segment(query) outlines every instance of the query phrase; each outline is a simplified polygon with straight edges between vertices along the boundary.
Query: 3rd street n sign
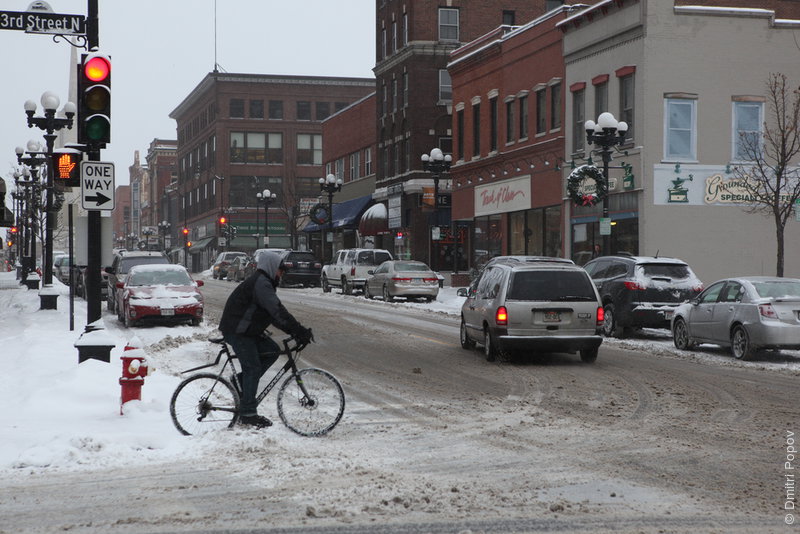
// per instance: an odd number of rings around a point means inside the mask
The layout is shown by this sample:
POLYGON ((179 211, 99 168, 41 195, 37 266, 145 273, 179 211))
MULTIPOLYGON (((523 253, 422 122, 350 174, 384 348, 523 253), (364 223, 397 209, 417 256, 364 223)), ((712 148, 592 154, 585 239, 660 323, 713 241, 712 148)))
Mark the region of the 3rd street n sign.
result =
POLYGON ((83 210, 113 210, 115 206, 115 200, 114 193, 115 189, 114 170, 114 164, 110 162, 105 162, 83 161, 81 164, 81 198, 83 210))

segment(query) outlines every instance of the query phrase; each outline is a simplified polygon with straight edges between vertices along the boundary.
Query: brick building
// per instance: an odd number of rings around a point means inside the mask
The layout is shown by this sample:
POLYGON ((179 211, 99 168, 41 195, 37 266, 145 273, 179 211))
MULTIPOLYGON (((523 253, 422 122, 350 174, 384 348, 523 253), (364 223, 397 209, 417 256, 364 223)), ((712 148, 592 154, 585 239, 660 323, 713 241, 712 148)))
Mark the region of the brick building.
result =
POLYGON ((179 227, 177 216, 177 141, 157 138, 151 141, 146 156, 146 161, 149 174, 148 208, 143 218, 143 224, 150 228, 155 228, 159 244, 159 249, 170 250, 172 242, 177 242, 179 227))
MULTIPOLYGON (((421 155, 438 146, 447 154, 452 153, 452 85, 447 66, 452 51, 503 24, 511 26, 531 20, 562 4, 558 1, 505 0, 488 2, 484 0, 451 0, 437 4, 415 0, 376 0, 376 111, 378 143, 376 158, 376 185, 375 200, 387 204, 389 216, 389 229, 402 238, 393 239, 392 249, 396 256, 428 261, 434 269, 449 270, 452 263, 447 256, 448 247, 452 250, 453 234, 450 230, 450 206, 449 179, 440 180, 439 210, 434 214, 432 199, 434 182, 430 174, 422 170, 421 155), (439 239, 432 239, 431 226, 439 228, 439 239), (424 201, 426 194, 432 202, 424 201)), ((460 268, 467 268, 463 257, 460 268)))
POLYGON ((306 244, 297 227, 303 220, 301 209, 319 198, 319 180, 324 171, 322 156, 322 120, 374 91, 374 80, 361 78, 265 75, 210 72, 169 115, 177 122, 177 188, 180 199, 176 216, 181 228, 188 228, 192 245, 188 250, 190 271, 207 269, 217 252, 221 250, 219 218, 224 215, 237 234, 223 246, 237 250, 250 251, 263 247, 265 234, 270 237, 270 247, 297 247, 306 244), (259 204, 256 194, 265 188, 277 194, 276 201, 267 208, 259 204))

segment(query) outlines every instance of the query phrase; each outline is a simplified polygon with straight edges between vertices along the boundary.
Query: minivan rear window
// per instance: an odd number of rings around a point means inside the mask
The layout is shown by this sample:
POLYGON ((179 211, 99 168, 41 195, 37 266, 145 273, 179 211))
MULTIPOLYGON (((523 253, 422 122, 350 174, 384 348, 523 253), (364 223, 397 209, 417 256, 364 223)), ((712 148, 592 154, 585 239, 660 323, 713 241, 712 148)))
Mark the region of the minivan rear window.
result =
POLYGON ((537 270, 535 271, 520 271, 513 274, 507 298, 509 300, 544 301, 573 301, 596 300, 593 284, 584 272, 572 271, 551 271, 537 270))

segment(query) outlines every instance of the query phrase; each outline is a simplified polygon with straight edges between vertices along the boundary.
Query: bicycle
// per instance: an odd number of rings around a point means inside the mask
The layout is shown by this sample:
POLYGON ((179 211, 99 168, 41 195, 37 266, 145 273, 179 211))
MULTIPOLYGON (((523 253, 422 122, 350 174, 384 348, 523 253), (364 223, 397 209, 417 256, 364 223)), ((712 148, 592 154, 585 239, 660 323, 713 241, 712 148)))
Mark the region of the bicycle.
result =
MULTIPOLYGON (((308 345, 300 344, 293 336, 283 340, 284 349, 278 354, 287 356, 287 361, 258 395, 256 400, 259 405, 286 373, 290 373, 279 389, 277 395, 277 405, 279 417, 286 427, 301 436, 321 436, 331 431, 340 421, 344 413, 345 399, 343 388, 337 379, 329 372, 316 368, 297 369, 298 354, 308 345)), ((173 393, 170 404, 171 418, 177 429, 184 435, 203 434, 234 426, 239 417, 240 397, 235 361, 236 355, 232 353, 222 337, 208 339, 213 343, 222 345, 214 362, 187 370, 183 374, 217 366, 225 358, 219 373, 198 373, 183 380, 173 393), (229 373, 233 381, 226 379, 229 373)))

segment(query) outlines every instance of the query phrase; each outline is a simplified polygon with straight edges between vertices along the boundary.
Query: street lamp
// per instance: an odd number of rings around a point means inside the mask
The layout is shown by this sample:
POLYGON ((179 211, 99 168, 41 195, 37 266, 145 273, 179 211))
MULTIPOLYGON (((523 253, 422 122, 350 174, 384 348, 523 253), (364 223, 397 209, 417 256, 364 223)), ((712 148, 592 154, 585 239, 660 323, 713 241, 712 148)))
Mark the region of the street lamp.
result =
POLYGON ((269 247, 268 213, 269 206, 276 200, 276 194, 272 192, 268 189, 264 189, 262 192, 256 193, 257 201, 263 203, 265 211, 264 234, 264 247, 267 248, 269 247))
MULTIPOLYGON (((332 201, 334 193, 341 191, 343 180, 332 174, 329 174, 325 177, 319 179, 321 192, 328 194, 328 218, 329 232, 332 233, 333 227, 333 203, 332 201)), ((323 238, 321 245, 322 251, 322 256, 324 259, 324 251, 325 247, 323 238)), ((333 241, 332 239, 331 254, 331 259, 333 255, 333 241)))
MULTIPOLYGON (((44 111, 44 116, 35 116, 37 106, 34 101, 28 100, 24 104, 28 127, 36 127, 46 132, 43 136, 46 142, 46 154, 48 158, 52 158, 55 140, 58 135, 54 133, 64 128, 71 129, 76 111, 75 103, 67 102, 62 110, 64 117, 57 117, 56 112, 60 104, 60 98, 51 91, 45 91, 42 95, 40 101, 44 111)), ((53 164, 48 164, 46 182, 46 221, 44 287, 52 287, 53 269, 53 235, 55 223, 54 202, 54 168, 53 164)), ((57 309, 57 293, 51 295, 46 292, 40 293, 41 309, 57 309)))
POLYGON ((159 231, 162 235, 162 249, 165 253, 167 251, 167 247, 170 246, 167 242, 167 239, 171 225, 168 221, 164 220, 157 224, 159 231))
MULTIPOLYGON (((606 190, 608 190, 609 176, 609 164, 612 159, 612 147, 624 144, 628 127, 627 123, 623 121, 618 122, 610 112, 604 112, 599 115, 596 123, 591 120, 587 120, 584 125, 587 136, 588 145, 596 144, 599 148, 603 163, 603 175, 606 182, 606 190)), ((610 199, 603 199, 602 218, 605 224, 610 224, 608 207, 610 199)), ((603 247, 602 254, 610 254, 610 225, 609 231, 603 235, 603 247)))
MULTIPOLYGON (((438 212, 439 181, 442 173, 450 170, 452 159, 451 155, 444 155, 441 149, 437 147, 432 149, 429 154, 422 154, 421 159, 424 170, 431 173, 434 181, 434 191, 433 220, 434 224, 439 225, 438 212)), ((456 232, 453 228, 454 247, 453 254, 455 259, 457 252, 456 232)), ((429 260, 429 264, 432 264, 433 256, 429 260)), ((438 264, 436 268, 441 268, 438 264)))
POLYGON ((39 281, 35 279, 35 285, 27 280, 28 273, 36 269, 37 250, 36 241, 38 236, 41 196, 41 182, 39 176, 39 167, 45 164, 46 159, 39 143, 31 139, 27 144, 28 156, 24 155, 26 150, 21 147, 16 147, 15 151, 17 156, 18 163, 24 166, 23 171, 24 180, 20 180, 18 184, 25 187, 25 207, 24 211, 27 222, 24 226, 24 231, 30 242, 27 248, 29 254, 23 264, 21 280, 30 288, 38 289, 39 281))

